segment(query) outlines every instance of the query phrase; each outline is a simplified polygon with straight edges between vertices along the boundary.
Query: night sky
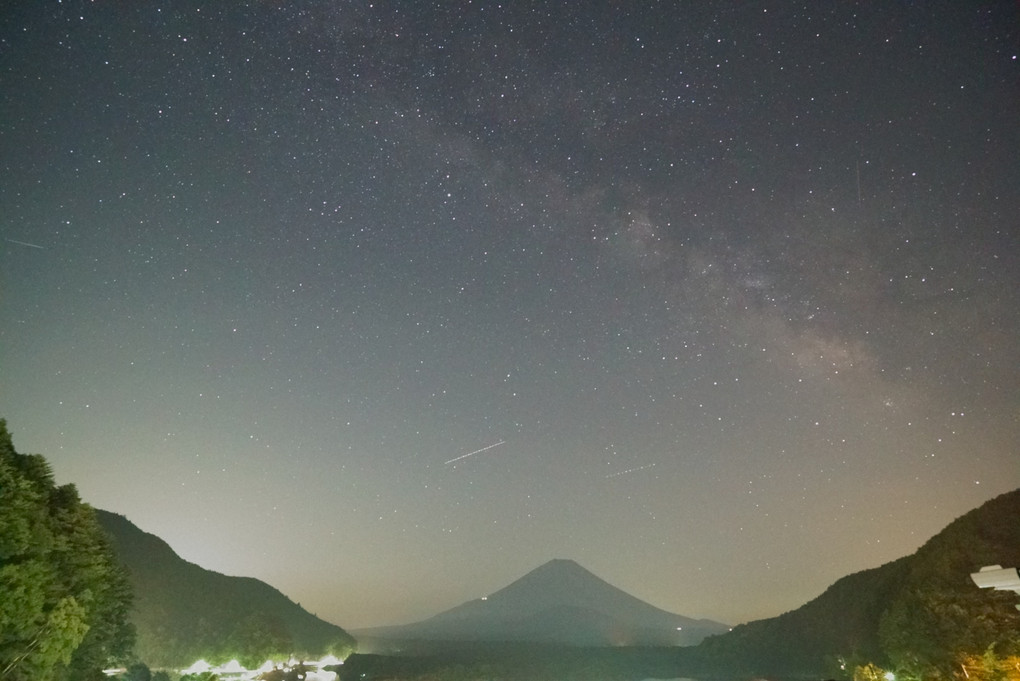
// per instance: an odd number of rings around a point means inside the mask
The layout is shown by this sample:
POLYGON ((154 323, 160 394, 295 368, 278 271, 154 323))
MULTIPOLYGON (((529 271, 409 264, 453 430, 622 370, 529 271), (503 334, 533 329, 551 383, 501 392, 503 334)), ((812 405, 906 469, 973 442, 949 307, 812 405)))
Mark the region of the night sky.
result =
POLYGON ((957 516, 1020 484, 1020 26, 1016 2, 339 2, 39 2, 7 2, 0 12, 0 407, 19 451, 39 453, 94 506, 118 512, 206 569, 264 579, 319 616, 349 628, 413 621, 498 589, 551 558, 568 558, 660 609, 734 624, 796 609, 842 576, 909 554, 957 516))

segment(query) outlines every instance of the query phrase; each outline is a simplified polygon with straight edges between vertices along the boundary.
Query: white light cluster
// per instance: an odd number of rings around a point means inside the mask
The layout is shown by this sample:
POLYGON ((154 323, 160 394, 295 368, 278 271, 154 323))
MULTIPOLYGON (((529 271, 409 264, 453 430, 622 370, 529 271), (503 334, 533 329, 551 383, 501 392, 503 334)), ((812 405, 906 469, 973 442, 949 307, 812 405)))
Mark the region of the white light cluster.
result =
POLYGON ((280 668, 287 672, 294 666, 302 664, 310 668, 305 677, 305 681, 337 681, 337 672, 324 670, 321 668, 344 663, 334 655, 328 655, 317 661, 307 661, 291 658, 285 663, 278 663, 271 660, 267 660, 255 670, 247 670, 236 659, 232 660, 221 666, 215 667, 204 660, 198 660, 187 668, 180 671, 181 675, 211 672, 215 674, 224 681, 252 681, 261 675, 274 669, 280 668))

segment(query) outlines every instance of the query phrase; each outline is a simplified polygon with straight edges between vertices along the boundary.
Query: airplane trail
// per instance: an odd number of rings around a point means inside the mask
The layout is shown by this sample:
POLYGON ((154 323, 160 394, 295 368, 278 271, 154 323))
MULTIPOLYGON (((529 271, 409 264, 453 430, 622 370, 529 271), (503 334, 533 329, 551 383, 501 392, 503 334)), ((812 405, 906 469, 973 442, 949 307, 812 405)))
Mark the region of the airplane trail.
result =
POLYGON ((504 439, 498 442, 449 460, 443 463, 447 465, 493 448, 506 443, 504 439))
POLYGON ((12 243, 38 249, 44 249, 44 247, 40 245, 8 238, 5 239, 5 240, 12 243))
POLYGON ((654 467, 657 464, 653 463, 644 465, 609 474, 603 477, 607 479, 627 474, 628 474, 647 469, 654 467))

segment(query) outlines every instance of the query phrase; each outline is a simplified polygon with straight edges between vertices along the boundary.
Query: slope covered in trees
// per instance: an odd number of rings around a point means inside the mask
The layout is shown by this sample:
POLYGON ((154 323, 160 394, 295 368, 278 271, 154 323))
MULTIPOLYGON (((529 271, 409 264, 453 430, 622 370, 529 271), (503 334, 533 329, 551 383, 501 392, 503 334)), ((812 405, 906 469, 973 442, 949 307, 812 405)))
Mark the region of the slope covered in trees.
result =
POLYGON ((1020 655, 1020 615, 1015 608, 1016 594, 976 588, 969 575, 986 565, 997 564, 1013 567, 1020 565, 1020 489, 997 497, 957 519, 910 556, 842 578, 818 597, 800 608, 776 617, 735 627, 732 632, 705 640, 683 664, 690 671, 786 675, 846 675, 869 663, 894 670, 900 679, 948 678, 961 673, 964 665, 975 667, 1020 655))
POLYGON ((56 486, 49 465, 43 456, 16 453, 4 420, 0 419, 0 678, 11 681, 75 681, 102 678, 102 668, 128 657, 134 635, 126 617, 130 601, 130 585, 91 507, 81 501, 73 485, 56 486))
POLYGON ((269 585, 252 578, 224 576, 183 560, 162 539, 141 530, 122 516, 100 510, 96 512, 100 522, 112 537, 116 553, 126 567, 136 596, 130 619, 137 628, 136 655, 151 666, 186 666, 200 657, 214 663, 237 659, 250 665, 259 665, 271 656, 323 657, 327 652, 343 658, 355 648, 355 640, 340 627, 318 619, 269 585))
POLYGON ((971 667, 982 666, 978 658, 1014 658, 1012 678, 1020 678, 1020 613, 1017 609, 1018 598, 1016 593, 977 588, 969 575, 984 566, 998 564, 1007 567, 1020 567, 1020 489, 999 496, 958 519, 926 543, 912 556, 907 568, 904 583, 887 605, 879 623, 879 637, 889 663, 904 676, 933 678, 961 671, 961 665, 971 667))

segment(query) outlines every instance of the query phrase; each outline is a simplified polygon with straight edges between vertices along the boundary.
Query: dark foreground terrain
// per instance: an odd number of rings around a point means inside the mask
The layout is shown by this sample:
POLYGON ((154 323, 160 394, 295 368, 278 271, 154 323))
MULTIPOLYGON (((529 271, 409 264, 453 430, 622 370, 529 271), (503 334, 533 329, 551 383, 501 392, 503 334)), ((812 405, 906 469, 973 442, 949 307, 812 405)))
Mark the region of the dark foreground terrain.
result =
POLYGON ((466 681, 476 679, 499 679, 509 681, 576 681, 597 679, 601 681, 635 681, 648 678, 675 678, 684 649, 670 648, 584 648, 565 646, 513 643, 474 643, 431 648, 431 652, 419 654, 412 645, 409 654, 395 655, 354 654, 338 669, 340 681, 466 681))

